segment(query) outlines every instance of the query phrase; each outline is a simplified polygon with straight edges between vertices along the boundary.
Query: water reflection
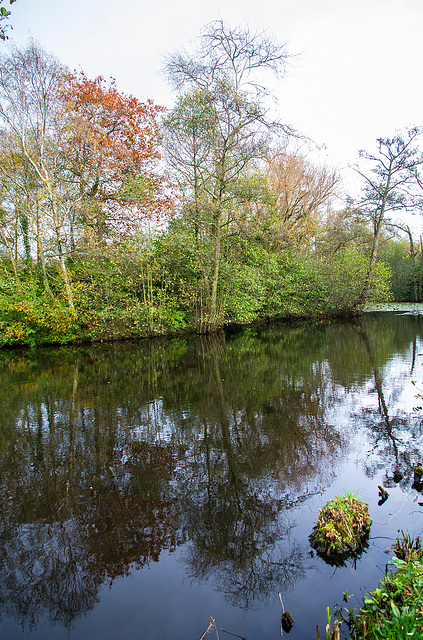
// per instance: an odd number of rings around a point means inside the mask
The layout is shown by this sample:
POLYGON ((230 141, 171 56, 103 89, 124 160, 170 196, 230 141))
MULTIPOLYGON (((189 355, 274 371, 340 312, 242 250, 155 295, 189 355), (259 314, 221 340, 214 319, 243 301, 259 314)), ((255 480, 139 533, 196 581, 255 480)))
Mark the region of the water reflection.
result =
MULTIPOLYGON (((365 323, 359 323, 359 333, 366 350, 367 360, 371 367, 373 385, 369 392, 377 397, 377 404, 372 410, 364 406, 359 417, 368 429, 372 449, 364 462, 366 473, 369 477, 374 477, 379 469, 385 469, 385 486, 389 488, 399 483, 404 488, 410 485, 409 481, 414 468, 421 458, 422 444, 421 440, 423 423, 420 413, 401 410, 398 405, 404 386, 404 381, 412 375, 416 367, 417 351, 417 339, 421 343, 421 336, 414 332, 407 347, 411 349, 409 371, 405 366, 399 375, 393 352, 391 356, 382 360, 378 352, 379 342, 382 336, 388 345, 400 339, 402 343, 404 334, 392 327, 390 331, 371 333, 365 323)), ((416 324, 420 335, 422 327, 419 316, 406 319, 405 326, 416 324)), ((397 347, 397 355, 401 348, 397 347)), ((388 347, 384 352, 389 353, 388 347)), ((417 398, 413 404, 417 404, 417 398)))
POLYGON ((42 615, 66 626, 96 605, 100 586, 159 559, 164 550, 171 552, 184 543, 184 571, 194 580, 210 579, 232 604, 249 609, 273 592, 287 591, 305 576, 308 549, 299 545, 293 534, 293 510, 330 482, 337 464, 349 451, 352 435, 335 416, 349 394, 357 398, 354 416, 367 427, 374 448, 364 463, 369 477, 383 464, 389 478, 401 468, 405 483, 419 448, 420 418, 411 419, 396 409, 405 374, 392 375, 392 368, 412 349, 412 372, 421 349, 422 326, 418 318, 378 314, 361 323, 337 323, 247 330, 238 334, 141 343, 23 352, 12 351, 0 353, 1 388, 6 390, 0 407, 0 485, 2 516, 0 528, 0 604, 3 614, 14 617, 25 626, 34 626, 42 615), (369 407, 367 400, 376 396, 378 401, 369 407))

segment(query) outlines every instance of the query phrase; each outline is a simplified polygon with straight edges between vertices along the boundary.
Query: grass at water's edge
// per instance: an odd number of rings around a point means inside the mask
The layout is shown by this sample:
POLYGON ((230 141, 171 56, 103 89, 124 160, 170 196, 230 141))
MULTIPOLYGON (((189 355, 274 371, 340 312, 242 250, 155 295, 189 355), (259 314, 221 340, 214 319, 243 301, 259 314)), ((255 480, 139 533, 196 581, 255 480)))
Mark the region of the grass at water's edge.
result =
POLYGON ((356 640, 399 640, 412 638, 421 640, 423 636, 423 557, 415 557, 407 560, 394 559, 393 563, 397 570, 388 574, 380 583, 377 588, 365 597, 363 606, 353 618, 353 626, 352 637, 356 640))

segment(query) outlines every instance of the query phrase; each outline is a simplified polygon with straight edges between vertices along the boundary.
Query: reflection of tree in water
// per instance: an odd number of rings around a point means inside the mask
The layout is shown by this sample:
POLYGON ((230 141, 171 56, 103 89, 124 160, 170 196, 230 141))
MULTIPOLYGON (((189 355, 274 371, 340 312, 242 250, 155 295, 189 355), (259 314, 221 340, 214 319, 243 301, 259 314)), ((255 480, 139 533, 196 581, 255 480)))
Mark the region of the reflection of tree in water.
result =
MULTIPOLYGON (((111 582, 115 577, 126 574, 135 566, 140 567, 158 559, 163 549, 173 550, 181 541, 179 530, 179 507, 168 485, 178 458, 175 448, 171 443, 127 443, 123 463, 116 460, 117 450, 110 458, 99 453, 96 467, 88 467, 92 452, 82 447, 76 455, 68 455, 62 461, 63 467, 50 468, 47 455, 37 464, 37 448, 31 447, 32 433, 30 429, 22 435, 19 445, 26 454, 20 459, 14 451, 14 465, 5 465, 8 471, 1 475, 5 480, 0 493, 10 498, 4 502, 0 532, 0 601, 3 611, 30 626, 36 624, 39 617, 47 615, 52 621, 68 625, 76 618, 96 605, 98 589, 104 581, 111 582), (87 473, 81 476, 75 457, 85 459, 87 473), (26 477, 23 491, 20 479, 26 477)), ((63 453, 64 445, 55 430, 55 444, 63 453)), ((66 438, 68 444, 78 438, 66 438)), ((50 447, 47 436, 43 445, 50 447)), ((75 420, 73 427, 81 433, 75 420)))
POLYGON ((17 619, 30 627, 34 626, 41 615, 47 615, 54 622, 59 622, 68 626, 76 616, 91 609, 97 600, 97 591, 103 580, 103 575, 90 571, 89 558, 85 552, 87 532, 82 530, 78 522, 70 520, 51 524, 23 524, 13 530, 2 527, 0 573, 0 603, 3 612, 17 619))
POLYGON ((223 375, 224 363, 218 356, 220 348, 212 348, 214 342, 209 339, 202 344, 213 375, 208 378, 210 396, 216 399, 212 422, 204 416, 201 444, 193 452, 179 480, 178 489, 183 508, 185 529, 190 543, 187 560, 192 578, 201 579, 213 578, 217 586, 233 604, 248 608, 257 600, 266 599, 277 590, 288 591, 304 574, 304 552, 297 544, 290 541, 289 509, 310 496, 303 490, 309 479, 323 478, 344 444, 340 435, 324 421, 324 378, 315 366, 313 376, 307 376, 307 382, 294 376, 282 376, 278 384, 279 394, 267 395, 265 403, 259 403, 254 412, 243 406, 237 406, 235 399, 226 397, 224 381, 228 372, 223 375))
POLYGON ((51 352, 51 371, 42 363, 13 360, 4 387, 12 390, 0 429, 0 488, 3 504, 0 543, 4 552, 0 566, 1 601, 6 612, 33 623, 42 615, 67 624, 94 606, 100 584, 158 559, 163 549, 172 550, 187 537, 191 540, 187 560, 191 575, 200 578, 212 577, 232 602, 245 607, 279 589, 286 590, 304 574, 303 553, 290 539, 289 508, 307 498, 309 485, 325 482, 345 444, 336 429, 325 423, 325 405, 328 394, 325 368, 320 362, 327 337, 322 329, 297 328, 289 332, 286 327, 274 339, 271 332, 234 337, 227 345, 223 335, 190 342, 152 342, 144 347, 123 345, 86 350, 51 352))
MULTIPOLYGON (((386 470, 386 486, 391 486, 395 483, 394 474, 400 472, 404 477, 402 481, 398 480, 404 487, 410 483, 410 478, 413 474, 413 468, 422 457, 422 421, 420 416, 410 413, 405 414, 396 409, 396 403, 403 389, 404 381, 409 375, 404 368, 395 376, 384 376, 383 365, 388 359, 385 354, 381 366, 375 343, 375 339, 364 323, 359 323, 357 327, 357 332, 361 339, 371 368, 374 386, 372 391, 377 394, 378 404, 377 411, 366 408, 354 415, 368 428, 369 438, 373 445, 371 450, 364 463, 365 474, 372 478, 382 469, 386 470), (393 417, 390 412, 396 412, 393 417), (389 397, 387 401, 387 392, 389 397)), ((410 373, 414 371, 416 354, 416 337, 414 333, 411 344, 412 354, 410 373)))
POLYGON ((284 506, 282 501, 268 495, 255 493, 252 486, 249 491, 246 484, 243 497, 238 494, 237 505, 233 501, 233 488, 223 480, 220 484, 215 484, 206 504, 194 504, 184 505, 190 510, 185 512, 185 524, 188 538, 191 542, 185 559, 189 568, 189 575, 193 578, 204 580, 212 577, 219 590, 223 591, 233 605, 248 608, 257 600, 268 598, 270 594, 278 590, 288 591, 296 581, 304 576, 304 554, 297 544, 288 542, 289 526, 282 524, 280 513, 284 506))

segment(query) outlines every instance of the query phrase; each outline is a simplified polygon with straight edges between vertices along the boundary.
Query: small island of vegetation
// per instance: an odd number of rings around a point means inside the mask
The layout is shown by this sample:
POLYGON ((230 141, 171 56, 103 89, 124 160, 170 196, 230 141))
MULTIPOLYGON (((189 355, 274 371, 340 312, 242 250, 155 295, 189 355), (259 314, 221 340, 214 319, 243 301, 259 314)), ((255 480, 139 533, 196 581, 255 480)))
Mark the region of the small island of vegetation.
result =
POLYGON ((337 556, 343 558, 362 550, 365 539, 369 534, 371 523, 368 505, 359 500, 355 495, 347 493, 343 496, 337 496, 326 504, 321 510, 315 527, 310 537, 311 544, 322 556, 337 556))

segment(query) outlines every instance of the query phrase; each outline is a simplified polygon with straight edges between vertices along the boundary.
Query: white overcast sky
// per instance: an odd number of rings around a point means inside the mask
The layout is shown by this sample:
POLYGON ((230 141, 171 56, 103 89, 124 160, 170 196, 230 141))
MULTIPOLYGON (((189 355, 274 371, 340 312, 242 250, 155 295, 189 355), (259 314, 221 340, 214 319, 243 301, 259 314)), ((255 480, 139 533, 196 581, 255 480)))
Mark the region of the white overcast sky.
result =
POLYGON ((116 78, 119 91, 132 94, 143 101, 149 98, 166 107, 172 106, 172 96, 161 73, 165 53, 187 44, 200 33, 203 26, 215 19, 223 19, 229 26, 248 25, 251 30, 265 30, 297 56, 291 65, 288 76, 279 81, 276 92, 282 119, 327 148, 323 155, 327 162, 340 168, 355 161, 360 148, 371 149, 377 137, 390 136, 404 127, 423 124, 422 98, 423 94, 423 0, 208 0, 83 0, 18 0, 12 6, 10 38, 19 46, 32 37, 73 69, 83 69, 90 78, 100 75, 116 78))

